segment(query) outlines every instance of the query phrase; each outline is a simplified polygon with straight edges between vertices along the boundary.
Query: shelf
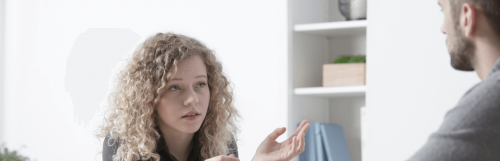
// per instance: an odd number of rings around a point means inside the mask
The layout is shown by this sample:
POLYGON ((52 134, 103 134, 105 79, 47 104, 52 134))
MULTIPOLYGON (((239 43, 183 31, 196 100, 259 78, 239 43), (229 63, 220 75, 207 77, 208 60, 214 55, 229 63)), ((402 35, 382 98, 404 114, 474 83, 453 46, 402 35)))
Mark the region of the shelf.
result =
POLYGON ((304 33, 318 35, 327 36, 331 36, 354 35, 359 35, 366 34, 366 29, 368 22, 369 21, 364 20, 361 20, 357 21, 352 21, 330 22, 323 23, 305 24, 299 24, 294 26, 294 31, 300 33, 304 33))
POLYGON ((294 90, 294 94, 297 95, 304 96, 325 97, 332 97, 353 96, 365 96, 366 91, 367 87, 365 86, 346 86, 344 87, 319 87, 299 88, 295 88, 294 90))

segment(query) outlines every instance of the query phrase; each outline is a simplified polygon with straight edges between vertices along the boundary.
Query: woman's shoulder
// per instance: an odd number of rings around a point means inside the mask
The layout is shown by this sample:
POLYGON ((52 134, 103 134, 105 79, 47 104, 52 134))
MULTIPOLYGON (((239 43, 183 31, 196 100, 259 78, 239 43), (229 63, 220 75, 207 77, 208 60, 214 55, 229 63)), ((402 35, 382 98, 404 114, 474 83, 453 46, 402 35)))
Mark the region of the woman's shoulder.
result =
POLYGON ((228 144, 228 148, 229 152, 227 155, 231 155, 232 153, 235 157, 239 158, 238 153, 238 149, 236 140, 233 134, 231 137, 231 142, 232 143, 228 144))
POLYGON ((117 152, 118 147, 119 149, 119 142, 116 141, 112 138, 111 138, 109 134, 105 137, 103 144, 103 149, 102 153, 103 161, 111 161, 114 159, 112 158, 117 152))

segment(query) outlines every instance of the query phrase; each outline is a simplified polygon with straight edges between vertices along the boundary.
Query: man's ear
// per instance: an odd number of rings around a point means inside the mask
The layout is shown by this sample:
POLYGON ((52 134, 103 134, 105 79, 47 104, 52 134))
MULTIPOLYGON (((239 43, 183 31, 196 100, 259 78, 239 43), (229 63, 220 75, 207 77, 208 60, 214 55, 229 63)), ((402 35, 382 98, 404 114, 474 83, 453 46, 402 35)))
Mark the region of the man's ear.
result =
POLYGON ((475 7, 469 3, 464 3, 461 8, 460 19, 460 24, 459 24, 462 29, 462 31, 465 36, 465 37, 469 37, 474 34, 477 27, 477 11, 475 7))

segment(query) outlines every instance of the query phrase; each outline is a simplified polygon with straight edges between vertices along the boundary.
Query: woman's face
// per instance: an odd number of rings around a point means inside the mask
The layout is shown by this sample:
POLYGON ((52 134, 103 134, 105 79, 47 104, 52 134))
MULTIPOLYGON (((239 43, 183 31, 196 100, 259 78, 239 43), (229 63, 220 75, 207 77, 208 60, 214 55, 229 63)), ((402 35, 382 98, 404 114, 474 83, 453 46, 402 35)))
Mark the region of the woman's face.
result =
POLYGON ((178 71, 175 76, 174 79, 168 82, 166 91, 162 97, 157 107, 157 111, 160 119, 159 124, 168 131, 176 130, 177 132, 188 133, 195 133, 200 127, 206 115, 210 97, 210 92, 208 87, 207 74, 206 68, 204 62, 200 56, 195 56, 182 62, 178 66, 178 71))

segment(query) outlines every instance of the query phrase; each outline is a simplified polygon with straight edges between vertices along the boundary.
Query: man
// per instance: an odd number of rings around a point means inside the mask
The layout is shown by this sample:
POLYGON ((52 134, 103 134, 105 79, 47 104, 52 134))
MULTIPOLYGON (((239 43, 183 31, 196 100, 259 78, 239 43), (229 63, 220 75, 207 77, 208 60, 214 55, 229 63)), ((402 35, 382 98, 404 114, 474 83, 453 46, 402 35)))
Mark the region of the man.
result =
POLYGON ((414 161, 445 161, 449 160, 458 161, 477 161, 500 160, 500 44, 500 0, 438 0, 439 4, 442 8, 445 16, 442 32, 447 35, 447 39, 446 43, 451 57, 451 64, 455 69, 465 71, 475 71, 482 81, 469 90, 461 99, 456 106, 446 114, 444 121, 438 131, 431 135, 426 144, 409 160, 414 161))

